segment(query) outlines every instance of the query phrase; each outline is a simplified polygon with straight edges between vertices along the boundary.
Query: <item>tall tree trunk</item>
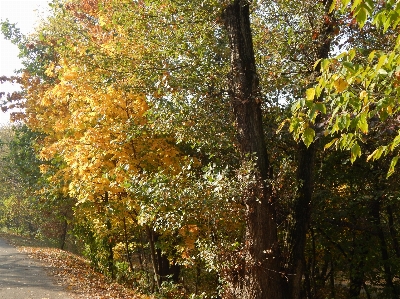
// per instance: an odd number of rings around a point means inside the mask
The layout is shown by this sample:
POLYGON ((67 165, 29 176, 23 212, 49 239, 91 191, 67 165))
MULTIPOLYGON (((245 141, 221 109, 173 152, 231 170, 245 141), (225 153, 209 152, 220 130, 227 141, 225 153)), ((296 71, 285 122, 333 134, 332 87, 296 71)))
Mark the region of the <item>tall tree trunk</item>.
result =
MULTIPOLYGON (((113 235, 112 234, 112 226, 111 221, 109 216, 107 216, 106 225, 108 234, 104 240, 105 245, 108 251, 107 262, 107 264, 108 270, 113 280, 115 279, 114 262, 114 256, 113 249, 115 244, 113 235)), ((105 206, 107 207, 109 203, 109 193, 105 191, 104 200, 105 206)))
POLYGON ((385 234, 382 228, 380 216, 381 204, 382 197, 374 199, 371 203, 370 211, 373 218, 373 222, 375 226, 379 240, 385 277, 386 287, 388 291, 389 298, 399 298, 395 287, 393 281, 393 275, 391 267, 389 253, 388 248, 386 243, 385 234))
POLYGON ((308 148, 302 141, 299 145, 299 160, 298 165, 297 178, 301 185, 299 188, 298 196, 295 203, 294 212, 295 225, 291 233, 292 252, 291 253, 291 266, 289 278, 290 298, 295 299, 301 299, 302 281, 304 269, 304 254, 306 242, 306 237, 309 226, 311 209, 310 207, 313 191, 313 176, 314 168, 315 144, 311 144, 308 148))
POLYGON ((366 258, 369 250, 365 246, 365 242, 371 238, 367 233, 366 238, 360 236, 355 231, 353 234, 353 248, 349 262, 350 267, 349 268, 349 299, 356 299, 360 298, 361 289, 362 289, 365 278, 365 270, 366 258))
POLYGON ((154 274, 154 278, 156 282, 158 288, 162 287, 161 286, 161 281, 159 273, 159 268, 157 262, 157 256, 155 244, 156 240, 155 239, 155 232, 148 226, 146 226, 146 231, 148 239, 150 250, 151 258, 154 274))
POLYGON ((244 239, 244 248, 237 261, 236 270, 232 270, 227 278, 229 285, 226 290, 225 298, 260 299, 270 298, 279 299, 283 298, 282 281, 275 214, 275 206, 271 188, 268 183, 268 179, 272 179, 265 142, 262 123, 261 102, 259 91, 259 80, 256 71, 249 12, 249 1, 236 0, 225 7, 223 17, 226 31, 228 35, 231 54, 230 97, 237 128, 238 143, 241 151, 243 166, 254 160, 254 167, 253 174, 255 179, 243 192, 243 201, 245 205, 246 229, 244 239))
POLYGON ((63 250, 64 250, 66 242, 66 240, 68 229, 68 222, 66 216, 63 216, 66 218, 63 220, 62 233, 61 231, 60 242, 60 249, 63 250))
POLYGON ((175 263, 171 264, 167 256, 162 252, 160 248, 157 248, 156 244, 159 238, 159 234, 152 229, 148 226, 146 226, 146 230, 148 237, 152 263, 154 272, 155 274, 155 278, 158 288, 162 287, 161 286, 162 282, 170 280, 175 283, 179 283, 179 278, 181 267, 175 263))
POLYGON ((394 251, 395 251, 397 259, 398 258, 400 258, 400 248, 398 239, 398 235, 396 229, 395 229, 393 213, 392 205, 390 203, 387 207, 388 221, 390 234, 393 246, 394 251))
MULTIPOLYGON (((295 220, 294 227, 291 232, 291 245, 292 247, 289 272, 290 272, 289 279, 290 299, 301 299, 302 280, 304 269, 304 253, 306 242, 306 237, 309 226, 311 214, 311 206, 314 184, 314 171, 316 147, 315 142, 308 147, 300 140, 298 152, 298 162, 297 179, 300 184, 294 209, 294 218, 295 220)), ((325 59, 329 57, 330 49, 334 31, 335 21, 333 14, 328 12, 333 0, 323 0, 324 8, 329 22, 325 22, 323 28, 321 28, 320 41, 317 59, 325 59)), ((318 64, 315 71, 317 76, 321 75, 320 64, 318 64)), ((323 101, 323 93, 317 101, 323 101)), ((320 117, 318 117, 316 122, 320 121, 320 117)))
POLYGON ((126 222, 126 218, 124 215, 123 219, 124 237, 125 247, 127 258, 127 260, 129 264, 130 271, 133 273, 135 272, 132 260, 132 254, 130 249, 129 248, 129 244, 127 228, 126 222))
POLYGON ((179 282, 180 269, 180 265, 179 265, 175 263, 171 264, 168 258, 165 254, 162 253, 161 249, 156 250, 157 254, 158 270, 160 277, 161 282, 170 280, 175 283, 179 282))

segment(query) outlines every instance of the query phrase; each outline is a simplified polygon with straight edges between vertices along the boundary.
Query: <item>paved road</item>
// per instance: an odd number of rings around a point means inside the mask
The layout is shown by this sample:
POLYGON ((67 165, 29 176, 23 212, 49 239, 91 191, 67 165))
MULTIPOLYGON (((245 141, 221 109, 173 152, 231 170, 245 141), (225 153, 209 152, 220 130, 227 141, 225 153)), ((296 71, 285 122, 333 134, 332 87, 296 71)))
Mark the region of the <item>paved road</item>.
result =
POLYGON ((71 299, 72 297, 65 292, 62 287, 55 284, 51 277, 48 276, 38 262, 29 258, 26 254, 20 253, 13 247, 7 244, 4 240, 0 239, 0 299, 71 299))

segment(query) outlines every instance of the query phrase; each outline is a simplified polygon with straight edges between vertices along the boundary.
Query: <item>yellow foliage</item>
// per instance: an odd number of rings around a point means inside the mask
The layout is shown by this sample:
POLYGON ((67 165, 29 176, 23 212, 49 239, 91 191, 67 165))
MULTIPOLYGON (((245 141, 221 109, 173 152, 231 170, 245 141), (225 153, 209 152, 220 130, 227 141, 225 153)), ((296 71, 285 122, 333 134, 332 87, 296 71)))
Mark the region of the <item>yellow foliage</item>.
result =
MULTIPOLYGON (((23 74, 26 93, 26 123, 33 129, 46 134, 40 153, 42 159, 49 161, 55 158, 62 161, 59 171, 53 174, 54 168, 47 165, 41 166, 41 171, 50 173, 49 182, 66 182, 59 192, 76 198, 80 208, 76 210, 82 218, 90 219, 99 233, 106 231, 105 222, 100 217, 106 215, 104 202, 99 203, 106 193, 110 205, 118 205, 121 210, 140 214, 143 199, 132 196, 127 183, 132 183, 132 179, 149 173, 160 172, 168 176, 179 173, 186 158, 178 148, 174 139, 168 136, 158 134, 154 123, 150 122, 148 116, 152 106, 149 101, 154 93, 142 80, 131 74, 124 75, 118 68, 121 57, 126 59, 125 70, 140 68, 142 59, 152 50, 140 41, 142 32, 135 38, 125 28, 116 26, 112 34, 102 27, 110 24, 113 19, 112 10, 104 9, 100 11, 94 5, 88 8, 88 14, 99 20, 99 24, 92 24, 80 16, 76 16, 79 29, 84 37, 76 36, 66 37, 62 47, 53 49, 57 52, 57 61, 50 62, 44 73, 53 79, 46 82, 28 73, 23 74), (109 68, 101 67, 101 59, 110 61, 109 68)), ((191 251, 195 249, 200 229, 195 225, 187 225, 180 232, 184 239, 185 249, 181 256, 189 256, 191 251)), ((155 216, 150 213, 143 213, 133 225, 152 223, 155 216)), ((111 220, 114 227, 120 225, 119 212, 117 216, 113 216, 111 220)), ((200 166, 200 161, 194 158, 194 165, 200 166)), ((79 0, 73 5, 84 6, 79 0)), ((103 5, 108 5, 105 0, 103 5)))
POLYGON ((55 66, 54 62, 51 62, 47 68, 45 72, 46 75, 50 77, 54 77, 55 75, 55 66))
POLYGON ((337 92, 340 93, 344 91, 348 86, 348 82, 344 79, 342 78, 337 79, 334 83, 334 86, 337 92))
MULTIPOLYGON (((144 170, 152 171, 162 169, 173 172, 178 171, 180 167, 180 154, 172 140, 154 135, 150 129, 146 128, 147 120, 146 114, 149 108, 145 95, 140 93, 136 94, 123 90, 118 82, 105 88, 92 84, 98 80, 98 74, 94 72, 86 72, 85 65, 70 61, 65 57, 60 60, 60 70, 63 74, 61 80, 52 85, 43 85, 28 94, 28 106, 32 111, 28 116, 28 122, 31 127, 38 129, 48 134, 41 152, 41 159, 49 160, 57 155, 61 155, 65 161, 68 171, 63 172, 69 176, 64 180, 70 182, 69 192, 81 201, 93 198, 92 194, 102 194, 107 191, 116 194, 125 191, 123 185, 132 176, 144 170), (134 138, 129 136, 132 129, 132 120, 139 131, 134 134, 134 138)), ((52 64, 47 70, 50 72, 56 68, 52 64)))
POLYGON ((195 249, 195 244, 198 238, 199 234, 199 227, 194 224, 190 224, 183 227, 179 230, 180 235, 183 236, 184 240, 184 248, 182 252, 182 258, 187 259, 191 256, 189 252, 195 249))

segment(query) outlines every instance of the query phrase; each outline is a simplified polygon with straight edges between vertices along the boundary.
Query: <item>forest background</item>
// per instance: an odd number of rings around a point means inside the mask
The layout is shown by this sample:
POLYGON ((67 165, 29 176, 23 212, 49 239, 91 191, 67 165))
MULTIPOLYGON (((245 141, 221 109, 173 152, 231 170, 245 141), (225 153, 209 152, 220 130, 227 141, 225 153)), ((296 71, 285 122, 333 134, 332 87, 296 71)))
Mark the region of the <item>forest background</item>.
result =
POLYGON ((15 126, 1 128, 1 223, 7 229, 52 240, 62 248, 68 248, 86 256, 97 270, 146 294, 171 298, 374 298, 399 298, 400 260, 397 173, 395 169, 398 158, 400 69, 399 40, 400 1, 347 0, 335 1, 265 1, 223 0, 185 1, 69 0, 52 2, 50 14, 33 35, 25 36, 11 22, 2 22, 2 34, 19 47, 23 68, 12 77, 1 77, 1 81, 21 84, 22 91, 3 95, 3 109, 23 109, 12 115, 15 126))

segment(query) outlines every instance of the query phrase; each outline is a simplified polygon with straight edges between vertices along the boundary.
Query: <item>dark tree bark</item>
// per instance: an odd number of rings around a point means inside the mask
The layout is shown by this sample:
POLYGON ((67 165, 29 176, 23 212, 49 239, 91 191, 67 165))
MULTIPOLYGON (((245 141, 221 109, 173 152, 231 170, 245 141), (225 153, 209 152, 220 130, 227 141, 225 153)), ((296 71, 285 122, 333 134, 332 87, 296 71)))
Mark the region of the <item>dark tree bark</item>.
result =
MULTIPOLYGON (((364 245, 365 238, 360 239, 358 235, 354 232, 353 248, 351 256, 351 260, 349 260, 350 269, 349 270, 349 299, 356 299, 360 297, 361 290, 363 286, 365 278, 365 273, 364 268, 365 270, 366 257, 369 250, 364 245)), ((369 236, 366 236, 367 240, 370 240, 369 236)))
MULTIPOLYGON (((107 260, 107 264, 108 270, 113 280, 115 279, 114 262, 114 255, 113 250, 115 243, 112 233, 112 226, 111 221, 109 217, 107 217, 106 224, 108 235, 104 240, 105 247, 107 248, 108 252, 107 260)), ((104 198, 104 202, 106 206, 108 205, 109 201, 109 196, 108 192, 105 192, 104 198)))
POLYGON ((124 215, 123 219, 124 237, 125 247, 127 258, 127 260, 129 264, 130 271, 133 273, 135 272, 132 260, 132 254, 130 249, 129 248, 129 244, 127 228, 126 222, 126 218, 124 215))
POLYGON ((231 54, 230 97, 236 124, 238 143, 240 148, 242 161, 244 165, 254 160, 254 182, 243 191, 243 201, 245 205, 246 229, 244 239, 244 246, 242 252, 237 257, 236 270, 230 269, 227 279, 229 284, 225 294, 225 298, 261 299, 270 298, 279 299, 283 298, 282 277, 280 270, 280 259, 278 247, 277 229, 275 219, 275 205, 271 188, 267 181, 272 178, 267 151, 265 143, 262 122, 261 103, 259 91, 259 81, 256 70, 251 29, 250 30, 249 1, 236 0, 225 7, 223 17, 226 31, 228 35, 231 54))
POLYGON ((395 229, 393 213, 392 205, 388 205, 386 211, 387 209, 389 229, 392 242, 394 251, 395 251, 397 259, 398 258, 400 258, 400 248, 398 239, 398 235, 396 229, 395 229))
POLYGON ((363 284, 364 278, 364 274, 363 270, 362 270, 364 266, 363 261, 360 261, 358 265, 350 270, 350 275, 349 280, 350 278, 349 287, 349 298, 352 299, 356 299, 360 298, 360 295, 363 284))
POLYGON ((65 218, 63 222, 62 230, 60 238, 60 249, 63 250, 64 250, 66 242, 66 240, 68 229, 68 222, 66 218, 65 218))
POLYGON ((313 180, 315 153, 315 144, 311 144, 308 149, 302 141, 299 145, 299 160, 298 165, 297 178, 300 184, 298 195, 294 208, 294 214, 295 224, 293 229, 291 232, 291 242, 292 249, 290 262, 291 264, 289 279, 290 298, 297 299, 301 299, 302 285, 302 281, 304 270, 304 254, 306 243, 306 237, 310 222, 311 206, 310 208, 313 191, 313 180))
POLYGON ((148 226, 146 226, 146 230, 148 238, 150 250, 153 269, 155 275, 156 283, 159 289, 161 286, 162 282, 170 280, 175 283, 179 283, 179 278, 181 267, 177 263, 171 264, 167 256, 162 253, 161 249, 157 248, 156 244, 159 238, 159 234, 153 230, 148 226))
MULTIPOLYGON (((302 281, 304 270, 304 253, 306 242, 306 237, 309 226, 311 214, 311 204, 314 186, 314 171, 316 148, 315 142, 308 147, 300 140, 298 150, 298 162, 297 179, 300 184, 294 208, 294 217, 295 221, 294 226, 291 232, 291 254, 288 280, 291 299, 300 299, 302 291, 302 281)), ((325 22, 323 28, 321 28, 320 41, 317 59, 324 59, 329 57, 335 22, 333 15, 328 13, 333 0, 324 0, 323 3, 330 22, 325 22)), ((317 77, 321 73, 319 64, 315 69, 317 77)), ((323 101, 323 96, 322 94, 318 101, 323 101)), ((318 116, 316 122, 321 121, 318 116)))
POLYGON ((160 277, 161 282, 170 280, 174 282, 175 283, 179 283, 180 268, 181 270, 180 265, 176 264, 177 263, 171 264, 170 262, 166 255, 162 253, 161 249, 157 249, 157 256, 158 270, 160 277))
POLYGON ((386 284, 386 288, 388 289, 389 298, 399 298, 399 294, 398 294, 393 282, 393 278, 394 276, 392 272, 390 261, 389 251, 386 243, 385 234, 382 228, 381 224, 380 213, 382 196, 372 201, 371 204, 370 210, 373 220, 374 225, 378 235, 380 246, 380 250, 381 252, 384 271, 384 275, 386 284))
POLYGON ((156 240, 156 236, 154 231, 148 226, 146 226, 146 231, 148 239, 151 257, 152 265, 156 282, 158 289, 161 285, 161 281, 159 273, 159 269, 157 261, 157 254, 155 244, 156 240))

